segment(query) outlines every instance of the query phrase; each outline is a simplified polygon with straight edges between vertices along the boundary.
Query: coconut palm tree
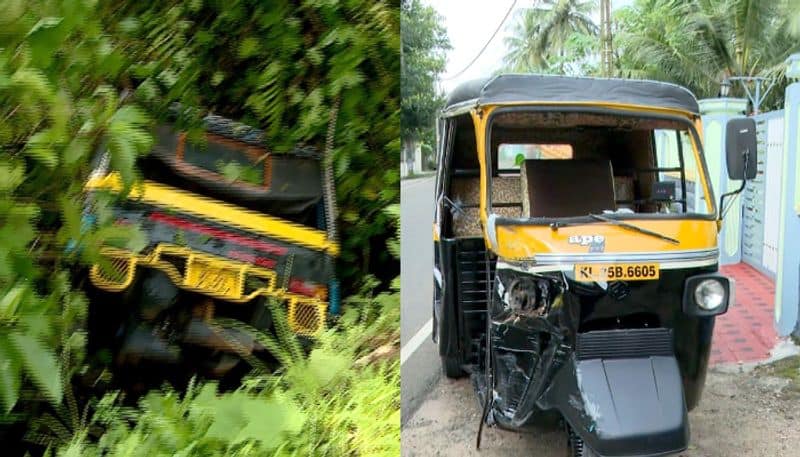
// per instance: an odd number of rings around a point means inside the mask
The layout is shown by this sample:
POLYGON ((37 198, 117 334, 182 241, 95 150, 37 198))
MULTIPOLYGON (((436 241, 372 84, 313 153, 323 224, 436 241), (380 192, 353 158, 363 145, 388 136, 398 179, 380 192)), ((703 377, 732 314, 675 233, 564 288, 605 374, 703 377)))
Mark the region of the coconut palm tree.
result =
MULTIPOLYGON (((688 87, 701 97, 717 96, 721 80, 731 76, 764 76, 774 78, 780 87, 784 82, 783 73, 785 59, 794 52, 800 51, 800 42, 790 35, 792 20, 796 17, 788 6, 797 0, 768 1, 752 0, 699 0, 690 2, 677 0, 638 0, 631 6, 616 12, 618 69, 622 76, 648 78, 671 81, 688 87)), ((774 104, 781 98, 780 90, 775 88, 767 104, 774 104)))
POLYGON ((596 0, 542 0, 534 6, 520 10, 516 15, 511 35, 504 40, 507 50, 504 60, 508 70, 526 72, 547 70, 554 57, 563 57, 570 45, 570 40, 577 34, 597 36, 599 29, 590 16, 597 5, 596 0))

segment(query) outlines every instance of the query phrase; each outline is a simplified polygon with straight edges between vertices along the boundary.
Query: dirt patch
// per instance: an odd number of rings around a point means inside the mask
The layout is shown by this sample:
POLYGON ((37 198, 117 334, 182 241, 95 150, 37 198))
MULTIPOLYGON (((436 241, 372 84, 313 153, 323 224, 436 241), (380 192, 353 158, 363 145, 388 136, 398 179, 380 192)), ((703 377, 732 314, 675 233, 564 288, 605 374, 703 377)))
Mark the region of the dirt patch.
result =
MULTIPOLYGON (((800 357, 794 357, 745 373, 732 373, 712 370, 708 376, 701 404, 690 414, 691 440, 689 449, 678 455, 686 457, 719 457, 736 456, 763 457, 800 455, 800 357)), ((471 384, 466 380, 455 381, 442 379, 404 426, 402 433, 402 456, 493 456, 534 455, 538 457, 564 457, 566 438, 562 431, 554 430, 531 433, 518 433, 489 428, 485 429, 481 451, 476 451, 474 447, 480 412, 471 384)))
POLYGON ((690 450, 684 454, 690 456, 721 456, 736 455, 759 456, 786 456, 797 455, 800 447, 800 391, 791 379, 779 375, 781 367, 790 362, 789 358, 770 366, 757 369, 750 373, 731 374, 715 372, 709 375, 700 407, 690 415, 692 437, 690 450))
POLYGON ((475 440, 480 418, 481 410, 469 380, 452 381, 443 377, 403 428, 401 440, 401 455, 406 456, 465 456, 469 455, 496 456, 534 455, 538 457, 564 456, 566 436, 558 431, 549 431, 542 433, 521 433, 506 431, 495 428, 484 428, 481 451, 475 451, 475 440))

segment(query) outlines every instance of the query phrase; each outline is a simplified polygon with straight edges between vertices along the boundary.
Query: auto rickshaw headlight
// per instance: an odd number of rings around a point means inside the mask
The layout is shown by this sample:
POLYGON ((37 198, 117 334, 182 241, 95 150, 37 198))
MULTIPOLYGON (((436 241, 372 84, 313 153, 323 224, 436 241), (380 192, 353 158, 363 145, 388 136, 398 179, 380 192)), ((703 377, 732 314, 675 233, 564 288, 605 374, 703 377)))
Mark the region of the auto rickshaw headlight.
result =
POLYGON ((501 267, 497 269, 495 283, 497 300, 492 302, 497 305, 496 312, 509 312, 515 315, 526 315, 532 317, 539 317, 548 313, 555 298, 559 293, 559 288, 556 282, 549 278, 541 275, 519 272, 512 269, 501 267))
POLYGON ((682 307, 684 313, 694 316, 714 316, 726 313, 730 304, 734 302, 735 298, 735 285, 733 279, 714 273, 709 273, 688 277, 684 283, 682 307))
POLYGON ((715 310, 725 303, 726 293, 725 287, 716 279, 705 279, 698 283, 698 284, 694 291, 694 295, 695 301, 700 308, 709 311, 715 310))

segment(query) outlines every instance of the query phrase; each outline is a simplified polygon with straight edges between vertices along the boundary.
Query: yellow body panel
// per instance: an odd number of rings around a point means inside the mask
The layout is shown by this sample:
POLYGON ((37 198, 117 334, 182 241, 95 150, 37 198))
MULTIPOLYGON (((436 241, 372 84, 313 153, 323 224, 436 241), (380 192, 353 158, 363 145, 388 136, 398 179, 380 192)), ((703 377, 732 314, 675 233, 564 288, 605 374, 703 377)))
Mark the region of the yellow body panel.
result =
POLYGON ((557 230, 552 230, 549 226, 531 225, 497 226, 497 246, 494 252, 500 257, 512 260, 523 260, 532 258, 537 254, 587 254, 590 247, 569 242, 570 236, 604 236, 604 253, 636 253, 682 251, 711 249, 717 246, 716 222, 712 220, 626 220, 625 222, 680 240, 677 245, 652 236, 634 232, 625 228, 599 222, 561 227, 557 230))
MULTIPOLYGON (((337 244, 328 239, 324 231, 310 228, 232 205, 224 202, 201 196, 152 181, 144 181, 143 185, 132 188, 127 198, 183 212, 255 233, 310 247, 335 256, 340 252, 337 244)), ((119 193, 123 188, 121 180, 117 172, 100 177, 92 177, 85 187, 90 190, 107 190, 119 193)))
MULTIPOLYGON (((489 114, 481 109, 473 109, 471 114, 475 131, 478 159, 481 172, 479 180, 480 188, 480 197, 479 201, 480 209, 479 213, 485 241, 487 246, 490 246, 487 228, 487 197, 488 193, 487 189, 488 183, 486 157, 485 151, 486 135, 486 122, 489 114)), ((490 113, 492 108, 489 108, 490 113)))
POLYGON ((295 333, 312 336, 324 330, 326 312, 328 303, 319 299, 296 294, 276 285, 276 272, 249 264, 195 251, 184 247, 161 242, 153 251, 146 255, 137 254, 125 250, 108 247, 102 249, 103 256, 110 261, 111 270, 104 269, 99 265, 93 265, 89 275, 91 282, 98 288, 112 292, 119 292, 129 287, 133 282, 138 266, 156 269, 166 274, 173 284, 182 289, 203 294, 218 299, 236 303, 246 303, 260 296, 273 298, 288 303, 288 325, 295 333), (222 272, 227 276, 235 276, 240 279, 236 282, 237 288, 223 293, 217 288, 204 286, 197 281, 199 270, 203 265, 222 272), (257 278, 265 282, 263 286, 245 294, 244 285, 247 277, 257 278), (174 265, 163 257, 179 258, 185 261, 187 266, 183 273, 174 265))
MULTIPOLYGON (((716 248, 719 225, 715 220, 669 219, 625 220, 635 225, 680 240, 678 245, 647 235, 633 232, 627 229, 599 222, 563 227, 555 231, 548 226, 522 225, 497 227, 497 246, 492 246, 488 229, 487 195, 488 175, 485 146, 488 121, 492 112, 502 107, 548 105, 581 106, 631 111, 639 113, 667 114, 685 117, 701 131, 700 117, 685 111, 648 106, 617 104, 574 103, 553 103, 539 104, 527 102, 480 106, 471 111, 476 138, 478 159, 481 168, 480 183, 480 216, 485 244, 499 256, 508 259, 529 259, 539 253, 587 253, 587 247, 568 243, 569 235, 601 235, 605 237, 605 253, 634 253, 694 250, 716 248)), ((706 195, 711 195, 708 178, 700 168, 700 179, 706 195)), ((700 156, 700 148, 691 135, 693 152, 697 164, 704 162, 700 156)), ((706 201, 708 210, 712 210, 712 202, 706 201)))

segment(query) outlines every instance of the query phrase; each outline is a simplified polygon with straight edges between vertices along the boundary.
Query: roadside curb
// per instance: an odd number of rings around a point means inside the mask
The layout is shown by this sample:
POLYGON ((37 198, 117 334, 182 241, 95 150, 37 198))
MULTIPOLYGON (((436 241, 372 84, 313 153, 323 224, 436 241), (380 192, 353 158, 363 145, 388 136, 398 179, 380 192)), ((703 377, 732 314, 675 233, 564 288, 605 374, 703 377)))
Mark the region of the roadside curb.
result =
POLYGON ((767 365, 789 357, 800 355, 800 347, 789 338, 782 338, 773 348, 770 352, 770 357, 763 360, 747 362, 741 362, 723 363, 712 366, 710 370, 715 372, 729 374, 747 373, 752 371, 761 366, 767 365))
POLYGON ((401 178, 401 181, 411 181, 419 179, 431 177, 435 176, 436 172, 434 171, 430 171, 432 172, 426 172, 418 174, 411 175, 404 177, 401 178))

